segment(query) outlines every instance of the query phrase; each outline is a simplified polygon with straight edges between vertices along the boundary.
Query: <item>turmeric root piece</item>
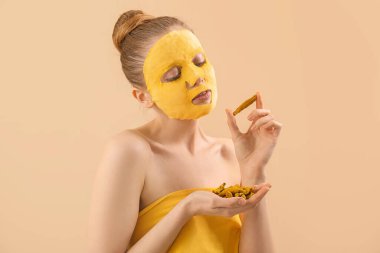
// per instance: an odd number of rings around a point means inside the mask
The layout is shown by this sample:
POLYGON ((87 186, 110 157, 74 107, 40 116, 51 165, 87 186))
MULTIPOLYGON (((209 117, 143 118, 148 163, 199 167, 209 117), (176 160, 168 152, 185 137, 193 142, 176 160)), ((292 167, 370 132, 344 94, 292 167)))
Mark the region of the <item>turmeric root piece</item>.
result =
POLYGON ((253 194, 254 196, 254 193, 252 192, 250 192, 247 197, 248 200, 253 194))
POLYGON ((257 96, 256 94, 254 95, 250 98, 243 102, 233 113, 234 116, 238 114, 238 113, 246 108, 250 105, 255 101, 256 101, 257 96))
POLYGON ((224 189, 218 194, 216 194, 222 197, 226 196, 226 195, 229 190, 228 189, 224 189))
POLYGON ((222 186, 221 184, 218 188, 212 190, 214 194, 215 193, 218 194, 224 190, 224 186, 226 185, 225 181, 223 184, 222 182, 222 186))
POLYGON ((250 193, 252 189, 251 187, 242 187, 242 192, 246 195, 250 193))
POLYGON ((241 186, 238 184, 225 188, 226 183, 223 183, 219 186, 211 191, 221 197, 227 198, 234 197, 241 197, 245 199, 249 199, 251 196, 255 194, 254 190, 254 186, 253 188, 248 186, 241 186))
POLYGON ((236 192, 234 195, 235 197, 239 197, 246 196, 244 194, 240 192, 236 192))

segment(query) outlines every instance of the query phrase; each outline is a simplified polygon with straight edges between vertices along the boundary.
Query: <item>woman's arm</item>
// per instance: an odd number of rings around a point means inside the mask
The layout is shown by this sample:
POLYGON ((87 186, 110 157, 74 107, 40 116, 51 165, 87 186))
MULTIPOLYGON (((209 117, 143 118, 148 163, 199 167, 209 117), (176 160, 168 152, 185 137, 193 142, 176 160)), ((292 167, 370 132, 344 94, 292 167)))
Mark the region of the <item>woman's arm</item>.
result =
POLYGON ((184 198, 163 218, 151 229, 136 243, 126 252, 131 253, 147 252, 152 253, 166 253, 178 235, 182 228, 186 223, 192 216, 187 210, 189 210, 188 206, 189 204, 188 198, 184 198))
MULTIPOLYGON (((138 218, 140 197, 143 188, 145 175, 145 169, 150 166, 149 162, 152 162, 149 144, 145 142, 132 133, 124 133, 113 137, 107 144, 94 181, 88 229, 88 253, 121 253, 126 252, 138 218)), ((170 212, 127 251, 131 253, 136 252, 147 252, 151 253, 160 252, 166 252, 177 236, 183 226, 192 215, 188 210, 190 203, 187 197, 178 203, 170 212)))
MULTIPOLYGON (((234 145, 236 157, 241 171, 241 184, 245 186, 263 183, 265 179, 264 167, 268 162, 276 145, 278 137, 282 128, 282 124, 275 120, 269 109, 263 109, 263 104, 260 92, 256 92, 256 108, 248 115, 247 119, 252 122, 250 126, 246 132, 241 132, 236 122, 236 118, 230 109, 226 109, 227 119, 228 126, 231 132, 232 140, 234 145), (262 164, 257 166, 252 166, 256 164, 262 164), (251 176, 255 174, 260 176, 251 176)), ((270 229, 266 199, 264 198, 255 208, 240 215, 242 222, 240 246, 240 251, 245 253, 250 252, 270 253, 274 252, 270 229)))
MULTIPOLYGON (((242 222, 241 233, 239 247, 239 253, 274 253, 274 247, 270 230, 270 226, 269 222, 267 204, 265 196, 253 209, 240 214, 240 218, 242 222)), ((265 175, 260 175, 262 176, 250 179, 246 179, 242 178, 241 185, 247 186, 251 186, 263 183, 266 179, 265 175)))
POLYGON ((140 195, 144 185, 145 171, 151 160, 149 151, 149 145, 129 132, 112 137, 107 143, 100 163, 98 167, 93 185, 91 206, 90 211, 88 229, 88 240, 87 253, 121 253, 125 252, 129 241, 133 233, 138 216, 139 210, 140 195))

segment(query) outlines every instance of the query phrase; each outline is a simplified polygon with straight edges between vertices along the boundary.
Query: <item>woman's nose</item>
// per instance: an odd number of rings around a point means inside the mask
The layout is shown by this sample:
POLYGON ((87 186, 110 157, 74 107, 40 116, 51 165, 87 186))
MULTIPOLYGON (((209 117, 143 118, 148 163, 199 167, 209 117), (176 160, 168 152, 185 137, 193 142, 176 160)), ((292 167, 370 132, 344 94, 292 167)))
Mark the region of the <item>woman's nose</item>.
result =
POLYGON ((186 80, 186 85, 187 89, 191 89, 196 87, 203 83, 204 83, 204 79, 202 77, 198 77, 200 78, 197 78, 196 82, 192 85, 188 82, 186 80))

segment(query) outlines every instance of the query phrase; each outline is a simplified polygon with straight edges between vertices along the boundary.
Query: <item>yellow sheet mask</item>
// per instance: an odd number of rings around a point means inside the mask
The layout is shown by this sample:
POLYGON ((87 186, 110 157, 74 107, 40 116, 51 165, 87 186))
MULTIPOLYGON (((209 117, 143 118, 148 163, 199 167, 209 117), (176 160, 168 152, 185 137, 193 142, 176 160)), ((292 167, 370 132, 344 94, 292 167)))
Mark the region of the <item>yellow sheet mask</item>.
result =
POLYGON ((214 69, 207 57, 197 37, 190 31, 190 30, 185 29, 172 31, 164 35, 156 41, 149 51, 144 62, 143 71, 146 84, 153 101, 169 118, 178 119, 196 119, 207 114, 215 107, 217 100, 217 94, 216 79, 214 69), (211 89, 211 103, 193 104, 192 100, 201 92, 208 89, 211 89), (196 55, 202 59, 202 64, 193 61, 196 55), (205 82, 197 83, 198 78, 203 78, 205 82), (169 72, 171 76, 170 79, 162 77, 167 77, 169 72), (176 73, 174 81, 172 75, 172 73, 176 73))

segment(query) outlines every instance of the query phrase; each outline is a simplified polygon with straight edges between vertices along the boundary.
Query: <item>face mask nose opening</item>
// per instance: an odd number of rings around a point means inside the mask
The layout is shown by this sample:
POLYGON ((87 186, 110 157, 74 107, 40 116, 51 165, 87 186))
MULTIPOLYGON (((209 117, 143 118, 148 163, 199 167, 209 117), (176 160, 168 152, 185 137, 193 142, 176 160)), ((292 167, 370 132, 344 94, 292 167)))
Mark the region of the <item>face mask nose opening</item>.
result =
POLYGON ((201 77, 200 77, 193 83, 195 84, 190 84, 187 80, 186 83, 186 88, 188 89, 192 89, 205 84, 205 79, 201 77))

